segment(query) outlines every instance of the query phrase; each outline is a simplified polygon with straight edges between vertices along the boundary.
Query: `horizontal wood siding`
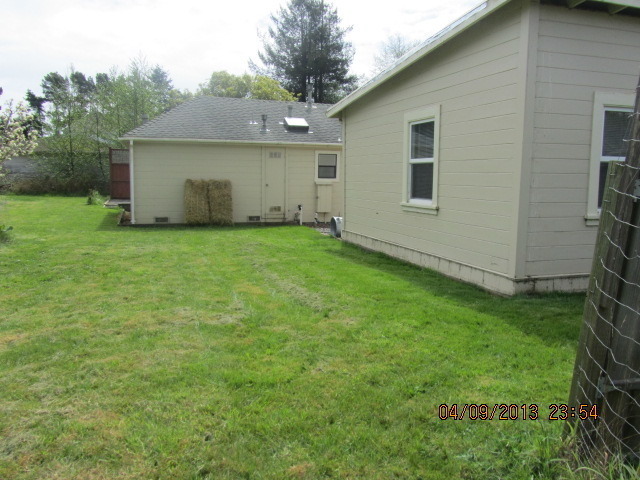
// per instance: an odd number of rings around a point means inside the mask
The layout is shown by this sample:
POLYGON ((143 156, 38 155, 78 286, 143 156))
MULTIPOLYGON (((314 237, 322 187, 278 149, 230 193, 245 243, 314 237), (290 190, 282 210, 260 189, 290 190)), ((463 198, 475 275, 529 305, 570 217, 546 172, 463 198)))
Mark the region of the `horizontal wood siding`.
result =
MULTIPOLYGON (((135 217, 138 224, 154 224, 154 217, 169 217, 170 223, 184 223, 184 185, 186 179, 229 179, 232 184, 234 222, 243 223, 248 221, 248 216, 262 216, 262 184, 263 147, 259 146, 135 142, 134 147, 135 217)), ((304 205, 303 221, 313 222, 316 202, 315 167, 315 150, 333 150, 340 152, 341 148, 285 147, 284 154, 286 159, 287 205, 286 219, 291 221, 299 203, 304 205)), ((338 215, 342 211, 343 189, 341 182, 335 182, 332 193, 332 215, 338 215)))
MULTIPOLYGON (((287 148, 288 202, 288 218, 292 218, 299 204, 303 204, 303 222, 313 222, 317 204, 317 188, 315 180, 316 174, 316 151, 335 151, 341 155, 341 149, 331 148, 287 148)), ((319 220, 328 222, 332 216, 341 215, 343 208, 343 183, 339 174, 339 181, 332 183, 331 196, 332 200, 331 211, 325 214, 319 214, 319 220)), ((344 161, 340 157, 340 162, 344 161)))
POLYGON ((519 181, 514 176, 521 149, 514 144, 520 117, 518 110, 518 81, 520 17, 520 2, 512 2, 435 51, 427 57, 348 107, 345 114, 346 183, 344 228, 356 238, 368 237, 489 271, 507 273, 511 262, 509 241, 515 228, 513 203, 519 181), (438 198, 439 211, 435 215, 402 210, 403 172, 403 147, 404 113, 435 104, 440 105, 440 136, 438 198))
POLYGON ((544 5, 540 9, 540 18, 535 92, 534 139, 525 273, 529 276, 541 276, 582 274, 590 271, 597 230, 597 226, 587 226, 585 220, 587 205, 593 100, 595 91, 633 93, 638 77, 640 62, 640 18, 630 17, 544 5))
POLYGON ((138 143, 134 144, 133 160, 135 188, 134 195, 136 224, 154 224, 154 217, 169 217, 170 223, 184 223, 184 185, 186 179, 229 179, 232 184, 233 208, 233 218, 235 222, 246 222, 249 215, 261 215, 262 151, 260 146, 229 146, 175 143, 138 143))

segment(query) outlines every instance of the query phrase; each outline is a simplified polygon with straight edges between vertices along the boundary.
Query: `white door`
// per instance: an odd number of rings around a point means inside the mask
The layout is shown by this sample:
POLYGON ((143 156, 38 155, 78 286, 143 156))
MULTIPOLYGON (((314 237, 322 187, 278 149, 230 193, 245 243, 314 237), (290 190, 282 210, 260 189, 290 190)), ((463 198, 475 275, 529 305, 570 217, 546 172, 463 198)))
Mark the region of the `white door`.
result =
POLYGON ((264 205, 263 219, 267 222, 283 222, 286 218, 286 206, 285 202, 286 194, 286 160, 284 148, 270 148, 266 147, 264 150, 264 187, 263 191, 264 205))

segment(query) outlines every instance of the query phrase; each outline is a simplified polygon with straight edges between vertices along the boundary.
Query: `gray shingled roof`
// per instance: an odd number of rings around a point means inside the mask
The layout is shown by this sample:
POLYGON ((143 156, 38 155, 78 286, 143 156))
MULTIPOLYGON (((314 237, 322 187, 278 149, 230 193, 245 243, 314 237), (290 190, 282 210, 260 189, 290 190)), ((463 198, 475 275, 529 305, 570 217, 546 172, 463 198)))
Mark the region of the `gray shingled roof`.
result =
POLYGON ((159 139, 231 141, 262 143, 292 143, 337 144, 341 143, 341 125, 339 120, 326 117, 326 111, 331 105, 314 103, 312 108, 308 108, 306 103, 200 96, 178 106, 124 135, 122 140, 159 139), (310 127, 308 132, 287 131, 283 123, 288 114, 288 105, 293 105, 292 117, 304 118, 310 127), (261 132, 263 114, 267 115, 267 132, 261 132))

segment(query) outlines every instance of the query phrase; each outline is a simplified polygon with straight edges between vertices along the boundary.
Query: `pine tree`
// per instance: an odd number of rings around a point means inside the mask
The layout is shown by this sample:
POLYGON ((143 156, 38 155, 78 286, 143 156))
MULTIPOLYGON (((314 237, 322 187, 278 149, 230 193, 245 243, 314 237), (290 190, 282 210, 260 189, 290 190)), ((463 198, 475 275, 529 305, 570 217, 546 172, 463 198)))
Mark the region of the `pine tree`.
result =
POLYGON ((272 25, 264 42, 264 51, 257 54, 265 67, 252 64, 252 68, 260 74, 269 76, 279 81, 283 88, 299 96, 302 102, 306 98, 308 86, 312 88, 312 95, 316 101, 323 103, 334 103, 356 87, 357 77, 348 73, 353 56, 353 46, 344 38, 351 28, 341 28, 337 10, 322 0, 291 0, 286 8, 281 8, 277 15, 271 15, 272 25))
POLYGON ((25 99, 29 107, 30 112, 33 114, 32 120, 30 123, 30 128, 36 131, 40 137, 44 132, 44 126, 45 112, 44 105, 47 100, 43 97, 37 96, 34 92, 29 89, 26 94, 25 99))

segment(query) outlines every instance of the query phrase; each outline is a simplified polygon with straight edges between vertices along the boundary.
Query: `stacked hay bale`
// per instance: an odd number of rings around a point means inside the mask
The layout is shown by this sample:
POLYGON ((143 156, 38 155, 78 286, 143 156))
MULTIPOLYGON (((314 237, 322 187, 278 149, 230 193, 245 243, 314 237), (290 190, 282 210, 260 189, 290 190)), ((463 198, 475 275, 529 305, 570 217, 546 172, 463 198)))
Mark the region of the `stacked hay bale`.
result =
POLYGON ((202 225, 210 223, 209 222, 208 183, 203 180, 192 180, 188 179, 185 183, 185 197, 184 201, 185 207, 185 223, 192 225, 202 225))
POLYGON ((228 180, 210 180, 208 183, 208 196, 210 216, 210 222, 215 225, 233 225, 232 208, 232 199, 231 182, 228 180))
POLYGON ((228 180, 192 180, 188 179, 185 183, 185 222, 190 225, 233 225, 232 197, 231 182, 228 180))

